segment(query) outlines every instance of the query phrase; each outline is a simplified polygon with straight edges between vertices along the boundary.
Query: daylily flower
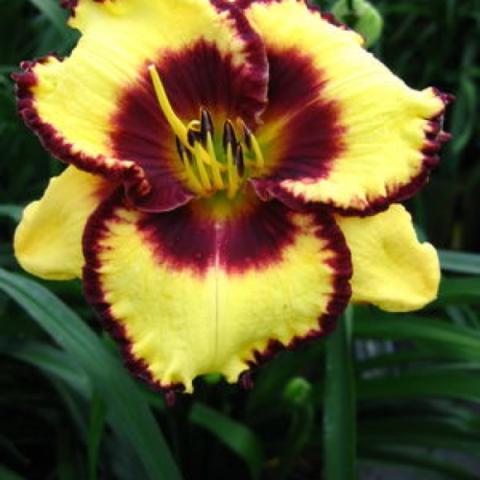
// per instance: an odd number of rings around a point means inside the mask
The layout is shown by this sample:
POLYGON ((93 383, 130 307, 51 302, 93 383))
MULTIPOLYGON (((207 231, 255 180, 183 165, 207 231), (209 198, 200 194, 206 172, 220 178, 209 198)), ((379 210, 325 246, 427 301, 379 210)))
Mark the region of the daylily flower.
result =
POLYGON ((328 334, 349 301, 374 304, 388 311, 406 311, 420 308, 436 297, 440 268, 434 247, 417 241, 409 213, 397 203, 412 196, 426 181, 437 160, 438 149, 449 136, 442 131, 442 116, 449 97, 434 89, 413 91, 363 48, 361 36, 335 23, 302 0, 70 0, 70 25, 83 34, 69 58, 61 59, 53 55, 22 65, 24 71, 16 75, 20 114, 52 154, 70 165, 63 174, 52 180, 43 198, 27 207, 15 238, 16 255, 22 267, 41 278, 62 280, 82 277, 87 298, 122 345, 130 369, 157 387, 192 391, 192 381, 201 374, 221 373, 230 383, 281 348, 293 348, 304 340, 328 334))

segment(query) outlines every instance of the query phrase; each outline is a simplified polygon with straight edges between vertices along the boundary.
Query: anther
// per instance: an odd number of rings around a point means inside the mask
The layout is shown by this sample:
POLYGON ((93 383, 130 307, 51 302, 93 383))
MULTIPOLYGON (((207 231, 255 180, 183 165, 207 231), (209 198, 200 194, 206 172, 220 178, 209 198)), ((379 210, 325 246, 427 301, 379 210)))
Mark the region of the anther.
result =
POLYGON ((247 124, 243 123, 243 128, 244 140, 246 147, 247 145, 248 150, 252 150, 252 135, 253 135, 251 131, 246 125, 247 124))
POLYGON ((177 151, 182 162, 185 162, 187 158, 191 163, 193 160, 193 155, 190 151, 190 150, 186 149, 177 136, 176 138, 176 145, 177 151))
POLYGON ((225 151, 227 151, 229 145, 232 146, 232 152, 237 142, 235 133, 234 128, 229 119, 225 123, 224 127, 223 138, 223 146, 225 151))
POLYGON ((193 162, 194 158, 194 157, 193 153, 189 150, 185 149, 186 151, 186 155, 189 161, 189 162, 193 162))
POLYGON ((182 161, 183 161, 186 150, 182 143, 181 142, 178 136, 175 137, 177 151, 182 161))
POLYGON ((188 144, 192 147, 194 147, 195 144, 197 139, 195 131, 190 129, 187 134, 188 144))
MULTIPOLYGON (((204 147, 206 144, 206 138, 204 138, 200 132, 193 129, 190 129, 187 134, 188 143, 190 147, 194 148, 196 143, 201 143, 204 147)), ((198 155, 201 157, 204 162, 210 165, 211 163, 211 158, 207 163, 202 155, 203 151, 199 151, 198 155)))
POLYGON ((238 143, 235 153, 235 166, 236 164, 237 171, 240 177, 244 177, 243 176, 245 172, 245 166, 244 155, 242 146, 238 143))
POLYGON ((208 110, 204 109, 201 109, 201 113, 200 118, 201 116, 200 127, 200 131, 202 135, 202 138, 207 138, 207 134, 210 133, 213 138, 214 134, 214 127, 213 123, 212 118, 208 110))

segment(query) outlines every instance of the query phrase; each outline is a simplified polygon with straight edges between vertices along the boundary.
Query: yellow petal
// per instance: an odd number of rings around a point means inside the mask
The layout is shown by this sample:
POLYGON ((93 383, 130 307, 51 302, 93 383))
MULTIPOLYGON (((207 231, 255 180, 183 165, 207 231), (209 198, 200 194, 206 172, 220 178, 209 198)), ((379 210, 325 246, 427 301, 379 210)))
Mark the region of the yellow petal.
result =
POLYGON ((255 115, 264 108, 266 92, 266 59, 260 39, 233 5, 212 0, 178 0, 174 2, 155 0, 131 0, 111 1, 80 0, 76 2, 70 24, 81 31, 81 39, 68 58, 60 59, 52 55, 35 62, 24 62, 24 73, 16 74, 19 110, 26 122, 40 137, 46 147, 57 157, 86 171, 107 175, 111 178, 126 178, 129 183, 141 183, 141 194, 148 193, 148 183, 166 174, 171 162, 180 163, 176 155, 167 159, 175 149, 174 135, 164 146, 162 125, 163 117, 154 94, 147 68, 154 63, 162 74, 163 61, 169 65, 179 60, 183 71, 167 72, 174 77, 172 89, 178 89, 169 96, 174 100, 194 99, 196 117, 204 99, 200 94, 215 96, 217 92, 232 91, 229 84, 225 88, 219 78, 223 78, 228 65, 235 74, 235 98, 228 101, 244 106, 255 115), (121 146, 117 145, 118 135, 125 139, 121 146), (130 92, 133 87, 135 96, 133 107, 130 92), (180 62, 186 51, 189 62, 180 62), (212 51, 218 56, 212 65, 212 51), (257 64, 261 64, 264 71, 257 72, 257 64), (122 123, 119 127, 116 123, 120 115, 122 123), (179 85, 178 78, 187 83, 179 85), (161 169, 153 167, 160 162, 161 169), (131 117, 124 119, 122 113, 131 117), (196 90, 198 82, 200 93, 196 90))
POLYGON ((349 300, 350 257, 341 234, 330 216, 309 214, 292 214, 278 202, 260 203, 234 217, 213 218, 207 209, 197 202, 169 213, 148 214, 129 209, 119 199, 105 203, 91 219, 86 235, 84 284, 87 296, 122 343, 130 367, 140 376, 161 388, 193 389, 192 382, 198 375, 220 373, 230 382, 236 382, 241 374, 282 347, 294 347, 303 340, 327 334, 349 300))
POLYGON ((441 115, 450 97, 430 88, 420 91, 411 89, 362 47, 360 37, 354 32, 332 25, 303 1, 293 0, 266 1, 260 0, 243 0, 249 20, 264 40, 271 68, 270 72, 271 86, 277 87, 280 83, 277 77, 287 78, 289 72, 291 87, 273 88, 277 98, 271 100, 265 116, 273 109, 272 118, 266 118, 265 127, 257 133, 266 151, 272 153, 270 178, 259 179, 258 189, 280 198, 290 197, 305 202, 319 202, 333 205, 341 210, 370 211, 381 210, 387 204, 410 197, 427 180, 429 171, 438 163, 437 153, 447 136, 441 129, 441 115))
POLYGON ((15 233, 14 246, 16 258, 22 267, 30 273, 47 280, 66 280, 81 277, 81 270, 84 263, 82 251, 82 237, 86 221, 102 199, 111 191, 111 187, 102 178, 82 172, 73 167, 69 167, 59 176, 51 179, 50 183, 41 200, 29 204, 24 211, 22 219, 15 233))
POLYGON ((348 246, 352 254, 353 269, 352 286, 352 301, 360 303, 371 303, 387 311, 396 312, 405 312, 419 309, 436 299, 440 280, 440 268, 437 253, 431 244, 418 242, 410 215, 402 205, 394 204, 386 211, 366 218, 336 216, 336 220, 346 238, 348 246))

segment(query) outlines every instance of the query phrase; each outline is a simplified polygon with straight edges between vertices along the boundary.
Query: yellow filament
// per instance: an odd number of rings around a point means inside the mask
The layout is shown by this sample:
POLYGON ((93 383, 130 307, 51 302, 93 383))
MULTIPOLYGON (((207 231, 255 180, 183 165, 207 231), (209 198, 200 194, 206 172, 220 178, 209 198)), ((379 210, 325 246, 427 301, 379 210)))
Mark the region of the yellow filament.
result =
POLYGON ((217 161, 216 154, 214 148, 211 132, 207 132, 207 151, 209 155, 212 160, 212 165, 211 167, 213 176, 213 180, 214 184, 217 189, 223 189, 225 188, 223 180, 220 171, 219 165, 220 165, 217 161))
POLYGON ((186 154, 182 154, 182 158, 185 168, 185 172, 187 177, 187 181, 189 185, 195 193, 202 194, 206 193, 204 188, 196 176, 190 164, 189 158, 187 158, 186 154))
MULTIPOLYGON (((166 91, 156 68, 154 65, 149 65, 148 68, 160 108, 164 114, 167 121, 176 135, 187 149, 194 153, 194 149, 189 145, 188 138, 188 129, 174 111, 168 98, 166 91)), ((206 164, 211 165, 212 162, 207 152, 200 146, 199 155, 200 157, 206 164)))
POLYGON ((212 190, 212 185, 204 163, 201 158, 201 154, 200 150, 201 146, 197 141, 195 144, 195 155, 196 163, 201 182, 204 187, 204 189, 208 191, 212 190))
POLYGON ((252 146, 252 148, 254 152, 256 161, 256 165, 258 169, 263 169, 265 164, 264 158, 260 147, 256 138, 252 133, 250 139, 252 146))
MULTIPOLYGON (((180 152, 184 166, 186 178, 191 189, 196 193, 203 195, 208 195, 214 191, 227 189, 227 198, 233 198, 239 189, 241 181, 234 157, 233 144, 227 145, 226 158, 226 165, 217 160, 211 131, 206 131, 206 143, 198 142, 191 132, 192 144, 189 143, 189 131, 200 132, 202 125, 199 120, 193 120, 186 126, 176 114, 173 109, 161 79, 155 66, 151 64, 148 68, 159 105, 168 123, 186 151, 180 152), (196 172, 191 162, 192 154, 195 160, 196 172), (222 175, 226 170, 226 180, 222 175)), ((251 145, 255 159, 253 164, 245 159, 246 168, 252 166, 259 169, 264 168, 265 162, 260 146, 256 138, 247 128, 242 119, 237 119, 238 124, 248 135, 248 141, 251 145)))
POLYGON ((234 197, 238 189, 239 183, 237 171, 236 167, 234 163, 233 153, 231 143, 227 147, 227 174, 228 178, 227 197, 231 199, 234 197))

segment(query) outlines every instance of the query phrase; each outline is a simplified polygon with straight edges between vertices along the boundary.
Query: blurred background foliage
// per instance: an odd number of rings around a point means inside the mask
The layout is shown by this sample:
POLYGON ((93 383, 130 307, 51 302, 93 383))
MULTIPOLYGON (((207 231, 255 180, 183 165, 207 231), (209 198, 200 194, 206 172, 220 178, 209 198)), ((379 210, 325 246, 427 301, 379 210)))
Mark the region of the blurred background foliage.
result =
MULTIPOLYGON (((427 188, 409 204, 420 235, 439 247, 444 274, 439 300, 419 314, 389 315, 368 307, 349 309, 340 336, 314 343, 295 353, 284 353, 254 374, 255 388, 248 392, 210 377, 198 381, 194 397, 181 397, 174 408, 166 408, 163 398, 132 379, 123 368, 114 344, 102 331, 83 298, 79 283, 41 283, 20 272, 12 254, 11 237, 24 205, 40 196, 50 178, 62 169, 61 163, 49 157, 16 115, 12 83, 9 77, 21 60, 40 56, 52 50, 67 54, 76 41, 76 34, 65 27, 65 13, 55 0, 0 0, 0 319, 0 479, 120 480, 145 479, 318 479, 339 480, 355 478, 356 472, 364 479, 479 479, 480 473, 480 217, 478 211, 480 191, 480 63, 479 58, 480 4, 478 0, 380 0, 375 3, 384 20, 383 36, 370 49, 414 88, 434 85, 457 96, 446 120, 447 130, 455 134, 427 188)), ((332 2, 320 1, 319 5, 328 11, 332 2)))

